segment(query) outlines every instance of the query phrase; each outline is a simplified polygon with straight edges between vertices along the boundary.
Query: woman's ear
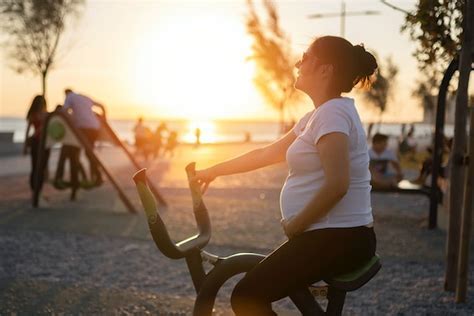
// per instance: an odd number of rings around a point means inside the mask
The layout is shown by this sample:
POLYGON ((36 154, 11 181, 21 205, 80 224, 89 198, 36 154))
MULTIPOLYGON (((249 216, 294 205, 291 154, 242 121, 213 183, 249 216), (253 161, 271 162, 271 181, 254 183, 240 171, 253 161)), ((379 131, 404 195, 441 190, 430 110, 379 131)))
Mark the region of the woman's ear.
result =
POLYGON ((332 64, 323 64, 325 65, 321 65, 320 68, 321 73, 323 76, 324 77, 332 77, 334 70, 334 68, 332 64))

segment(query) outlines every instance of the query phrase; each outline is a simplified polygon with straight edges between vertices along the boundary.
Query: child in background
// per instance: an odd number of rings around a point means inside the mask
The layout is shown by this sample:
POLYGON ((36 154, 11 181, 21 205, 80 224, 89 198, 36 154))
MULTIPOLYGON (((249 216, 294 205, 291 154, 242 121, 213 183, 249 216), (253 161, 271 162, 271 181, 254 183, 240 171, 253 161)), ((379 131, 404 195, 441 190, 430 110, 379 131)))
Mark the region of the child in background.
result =
POLYGON ((393 151, 387 148, 388 140, 388 136, 377 132, 372 139, 372 146, 369 152, 371 177, 372 175, 371 185, 376 189, 386 189, 396 187, 399 181, 403 180, 403 175, 397 157, 393 151), (396 172, 394 173, 389 169, 392 169, 396 172))
POLYGON ((163 146, 163 142, 164 132, 168 130, 167 129, 166 124, 162 122, 157 127, 153 136, 153 154, 154 158, 156 158, 160 156, 160 150, 161 150, 163 146))
POLYGON ((173 131, 171 131, 167 140, 167 143, 164 150, 163 155, 164 157, 168 151, 170 153, 170 157, 173 157, 174 155, 174 151, 175 149, 178 144, 178 136, 177 132, 173 131))

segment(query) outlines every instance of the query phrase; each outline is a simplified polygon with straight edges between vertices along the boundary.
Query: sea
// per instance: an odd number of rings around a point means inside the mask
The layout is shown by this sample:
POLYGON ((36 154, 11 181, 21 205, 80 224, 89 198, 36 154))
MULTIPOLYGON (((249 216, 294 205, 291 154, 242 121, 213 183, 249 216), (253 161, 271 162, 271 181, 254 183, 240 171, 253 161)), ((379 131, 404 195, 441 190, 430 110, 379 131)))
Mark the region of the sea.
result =
MULTIPOLYGON (((217 144, 222 143, 236 143, 244 141, 247 137, 251 142, 270 142, 276 140, 280 134, 279 122, 269 121, 186 121, 171 120, 167 121, 146 121, 144 122, 153 132, 160 123, 166 124, 168 132, 173 131, 178 132, 178 138, 180 143, 195 143, 195 131, 198 127, 201 132, 201 142, 217 144)), ((13 117, 0 117, 0 132, 14 132, 14 142, 21 143, 25 140, 26 123, 25 119, 13 117)), ((135 120, 112 119, 108 122, 119 138, 128 143, 132 144, 134 140, 133 127, 137 124, 135 120)), ((393 142, 397 140, 401 135, 402 123, 382 123, 373 125, 372 134, 379 132, 389 135, 393 142)), ((424 123, 414 123, 415 137, 420 141, 426 143, 430 143, 434 130, 434 126, 424 123)), ((448 124, 445 128, 445 134, 449 137, 453 135, 453 126, 448 124)), ((367 131, 368 124, 364 124, 367 131)), ((405 130, 409 129, 408 123, 405 130)))

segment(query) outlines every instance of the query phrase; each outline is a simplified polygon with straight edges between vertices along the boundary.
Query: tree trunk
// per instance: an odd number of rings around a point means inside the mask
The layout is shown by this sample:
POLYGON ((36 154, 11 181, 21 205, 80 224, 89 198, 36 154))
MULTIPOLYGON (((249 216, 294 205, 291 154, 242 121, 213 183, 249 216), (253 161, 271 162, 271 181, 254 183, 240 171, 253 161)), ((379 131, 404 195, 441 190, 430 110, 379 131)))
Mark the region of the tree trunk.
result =
POLYGON ((461 236, 459 261, 458 270, 458 277, 456 291, 456 303, 463 303, 466 301, 469 270, 469 256, 470 242, 472 218, 472 214, 474 211, 474 165, 473 161, 474 153, 474 106, 471 106, 470 113, 470 133, 469 137, 470 141, 469 146, 469 161, 464 193, 464 206, 462 212, 462 219, 461 236))
MULTIPOLYGON (((474 174, 474 165, 473 161, 474 153, 474 107, 471 103, 470 111, 469 146, 469 156, 470 162, 468 166, 467 176, 465 181, 464 192, 464 204, 462 210, 460 239, 460 251, 458 259, 458 264, 456 294, 456 303, 464 303, 466 300, 468 281, 469 265, 469 251, 471 231, 471 225, 474 200, 474 192, 473 188, 474 174)), ((474 5, 473 0, 469 0, 466 4, 466 18, 467 20, 465 32, 465 41, 463 44, 463 54, 465 58, 469 57, 469 66, 471 66, 474 41, 473 39, 474 25, 474 5)), ((466 109, 468 103, 467 90, 466 92, 466 109)), ((472 68, 469 67, 469 74, 472 68)))
POLYGON ((456 289, 460 239, 461 223, 461 209, 463 204, 464 190, 465 167, 463 163, 463 157, 465 156, 466 140, 466 130, 469 76, 471 71, 471 28, 467 8, 470 5, 466 6, 464 27, 463 44, 459 64, 459 78, 456 102, 454 132, 453 146, 451 154, 450 184, 449 197, 449 221, 447 243, 445 286, 445 290, 452 291, 456 289))
POLYGON ((45 99, 46 99, 46 83, 47 71, 44 71, 42 74, 42 94, 45 99))
POLYGON ((377 132, 379 133, 381 131, 383 119, 383 111, 381 108, 380 112, 378 124, 378 127, 377 132))

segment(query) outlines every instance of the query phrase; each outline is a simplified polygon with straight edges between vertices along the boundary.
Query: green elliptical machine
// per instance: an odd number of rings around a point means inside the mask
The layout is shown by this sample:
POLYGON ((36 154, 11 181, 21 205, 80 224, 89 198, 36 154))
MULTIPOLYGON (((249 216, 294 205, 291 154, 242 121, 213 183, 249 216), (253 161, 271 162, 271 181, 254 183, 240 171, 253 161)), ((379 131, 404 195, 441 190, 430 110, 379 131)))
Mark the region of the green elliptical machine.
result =
MULTIPOLYGON (((239 253, 226 257, 221 257, 203 250, 211 238, 211 225, 207 209, 203 200, 199 185, 191 180, 195 172, 195 163, 191 163, 186 167, 193 204, 193 210, 198 229, 197 234, 177 243, 171 240, 170 236, 157 208, 157 204, 147 184, 146 175, 146 168, 139 171, 133 176, 138 193, 146 214, 150 231, 157 248, 166 256, 172 259, 185 259, 197 294, 193 312, 195 316, 211 316, 213 308, 218 291, 225 282, 235 275, 249 271, 265 257, 261 254, 251 253, 239 253), (209 263, 213 266, 206 274, 203 263, 209 263)), ((381 268, 379 256, 374 256, 373 258, 353 272, 333 278, 323 280, 329 285, 323 288, 310 285, 289 296, 302 315, 341 315, 344 304, 346 292, 354 291, 361 287, 374 277, 381 268), (328 305, 325 312, 321 307, 312 294, 327 293, 328 305)))

